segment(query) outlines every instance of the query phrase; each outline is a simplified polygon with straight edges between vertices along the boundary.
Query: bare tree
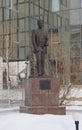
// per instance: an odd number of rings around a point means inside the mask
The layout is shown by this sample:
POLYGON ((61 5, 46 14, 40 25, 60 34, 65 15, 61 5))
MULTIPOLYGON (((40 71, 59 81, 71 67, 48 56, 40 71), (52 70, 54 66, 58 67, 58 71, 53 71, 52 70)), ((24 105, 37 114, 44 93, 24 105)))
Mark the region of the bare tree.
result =
POLYGON ((64 85, 64 83, 60 88, 60 95, 59 102, 60 100, 60 105, 65 105, 70 102, 69 97, 71 93, 72 84, 70 82, 68 85, 64 85))

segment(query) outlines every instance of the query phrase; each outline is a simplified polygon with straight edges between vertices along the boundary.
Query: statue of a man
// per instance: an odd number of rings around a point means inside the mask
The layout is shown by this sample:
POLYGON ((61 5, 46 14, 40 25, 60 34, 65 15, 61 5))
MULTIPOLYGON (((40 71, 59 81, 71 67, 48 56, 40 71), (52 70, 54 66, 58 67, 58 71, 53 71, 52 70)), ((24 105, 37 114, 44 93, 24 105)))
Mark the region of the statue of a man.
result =
POLYGON ((44 21, 42 20, 38 20, 37 25, 38 25, 38 29, 32 31, 32 42, 34 50, 34 52, 36 56, 37 66, 37 70, 38 76, 40 76, 44 75, 45 72, 44 71, 45 58, 45 54, 47 53, 48 39, 48 35, 46 31, 45 31, 43 27, 44 27, 44 21))

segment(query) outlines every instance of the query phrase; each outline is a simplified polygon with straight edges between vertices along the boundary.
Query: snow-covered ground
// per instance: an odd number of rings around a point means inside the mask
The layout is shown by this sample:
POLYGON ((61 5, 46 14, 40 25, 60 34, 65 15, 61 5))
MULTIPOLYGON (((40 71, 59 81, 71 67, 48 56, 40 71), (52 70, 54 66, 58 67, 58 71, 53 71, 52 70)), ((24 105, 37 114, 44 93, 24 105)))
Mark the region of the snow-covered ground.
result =
POLYGON ((40 115, 27 114, 17 113, 13 113, 11 114, 1 115, 0 118, 0 130, 51 130, 49 129, 55 130, 53 129, 60 130, 75 130, 75 127, 74 122, 72 118, 72 116, 66 115, 68 116, 52 115, 48 114, 40 115))
POLYGON ((29 114, 19 113, 18 108, 8 108, 0 109, 0 130, 51 130, 49 129, 56 130, 76 130, 75 125, 74 119, 75 120, 79 120, 79 130, 82 130, 82 107, 74 106, 70 107, 66 107, 66 115, 54 115, 50 114, 38 115, 29 114))

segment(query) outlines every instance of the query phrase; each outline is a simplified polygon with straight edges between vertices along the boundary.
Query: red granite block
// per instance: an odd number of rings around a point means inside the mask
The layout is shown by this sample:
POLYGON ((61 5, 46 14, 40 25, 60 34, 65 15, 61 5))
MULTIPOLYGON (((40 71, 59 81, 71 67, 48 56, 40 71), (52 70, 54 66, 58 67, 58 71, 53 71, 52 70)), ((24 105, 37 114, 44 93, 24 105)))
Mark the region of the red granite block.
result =
POLYGON ((56 79, 54 78, 49 78, 51 77, 47 78, 31 78, 27 80, 27 83, 25 87, 25 105, 29 105, 27 104, 34 105, 45 105, 43 106, 48 105, 56 105, 54 106, 58 105, 59 101, 59 87, 57 82, 58 82, 58 79, 56 82, 56 79), (44 81, 49 80, 51 83, 50 89, 46 90, 41 90, 40 87, 40 81, 43 80, 44 81))
POLYGON ((33 79, 32 77, 31 83, 32 87, 31 85, 32 89, 32 93, 37 93, 38 92, 39 93, 40 92, 39 85, 39 80, 36 78, 33 79))
POLYGON ((32 105, 34 106, 38 105, 36 106, 40 106, 43 105, 41 106, 45 105, 43 106, 48 105, 48 94, 32 94, 32 105))
POLYGON ((48 98, 48 105, 51 106, 58 106, 59 104, 59 97, 57 96, 60 96, 56 93, 49 93, 48 98))
POLYGON ((20 112, 23 113, 37 114, 50 114, 61 115, 65 115, 66 113, 66 108, 64 107, 58 106, 60 107, 48 106, 49 107, 43 106, 21 106, 20 108, 20 112))
POLYGON ((42 105, 41 104, 40 94, 32 94, 32 102, 31 100, 32 104, 32 107, 34 104, 34 106, 38 105, 42 105))
POLYGON ((44 78, 41 77, 37 78, 31 78, 26 80, 25 85, 25 106, 21 107, 20 108, 20 112, 37 114, 43 114, 47 113, 52 114, 65 114, 66 112, 66 111, 65 107, 61 107, 57 106, 59 105, 59 82, 57 78, 51 77, 46 77, 44 78))

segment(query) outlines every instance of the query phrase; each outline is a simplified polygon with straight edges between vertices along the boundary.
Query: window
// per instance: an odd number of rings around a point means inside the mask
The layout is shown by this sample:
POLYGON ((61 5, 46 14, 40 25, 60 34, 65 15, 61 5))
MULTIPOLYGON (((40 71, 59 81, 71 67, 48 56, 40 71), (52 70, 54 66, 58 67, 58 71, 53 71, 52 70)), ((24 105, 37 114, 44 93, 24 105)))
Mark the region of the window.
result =
POLYGON ((61 28, 62 26, 62 17, 60 16, 58 16, 57 21, 58 21, 57 24, 58 24, 58 28, 61 28))
POLYGON ((59 11, 60 6, 59 5, 59 0, 52 0, 52 11, 54 12, 59 11))
POLYGON ((6 8, 13 9, 13 3, 14 5, 13 1, 14 0, 6 0, 6 8))
POLYGON ((80 8, 81 4, 81 0, 70 0, 70 8, 72 9, 76 8, 80 8))
POLYGON ((70 10, 70 25, 80 25, 81 23, 81 10, 79 9, 73 9, 75 10, 70 10))
POLYGON ((6 0, 6 7, 4 9, 4 20, 9 20, 9 10, 12 9, 13 9, 13 0, 6 0))
POLYGON ((19 48, 19 59, 25 59, 25 48, 23 47, 21 48, 19 48))

